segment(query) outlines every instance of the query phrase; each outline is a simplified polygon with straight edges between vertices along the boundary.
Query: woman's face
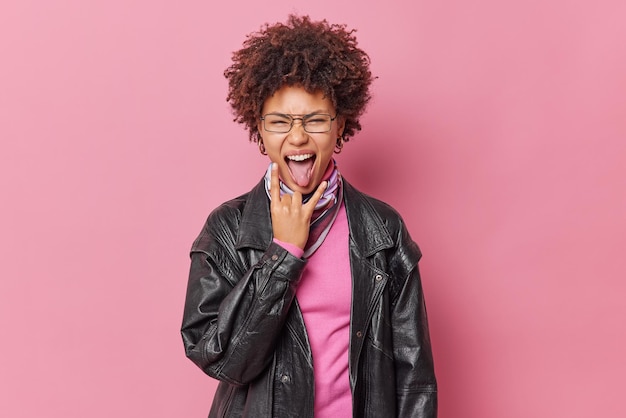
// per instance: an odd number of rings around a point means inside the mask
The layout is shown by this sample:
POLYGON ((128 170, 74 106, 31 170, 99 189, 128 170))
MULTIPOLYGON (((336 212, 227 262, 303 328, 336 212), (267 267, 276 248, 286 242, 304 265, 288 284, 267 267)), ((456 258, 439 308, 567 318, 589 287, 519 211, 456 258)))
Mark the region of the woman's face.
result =
MULTIPOLYGON (((344 124, 342 117, 338 117, 330 123, 330 131, 321 133, 310 133, 305 131, 299 118, 294 121, 291 130, 287 133, 278 133, 265 130, 263 122, 259 123, 258 129, 262 138, 267 154, 271 161, 277 163, 281 180, 292 190, 306 194, 312 192, 321 182, 324 174, 332 159, 337 138, 343 133, 344 124)), ((263 116, 270 114, 289 115, 295 118, 307 117, 311 121, 308 130, 315 130, 314 123, 319 123, 315 118, 315 114, 336 116, 336 111, 332 103, 322 92, 310 93, 300 86, 284 86, 273 95, 265 100, 262 111, 263 116)), ((265 120, 270 128, 269 121, 265 120)))

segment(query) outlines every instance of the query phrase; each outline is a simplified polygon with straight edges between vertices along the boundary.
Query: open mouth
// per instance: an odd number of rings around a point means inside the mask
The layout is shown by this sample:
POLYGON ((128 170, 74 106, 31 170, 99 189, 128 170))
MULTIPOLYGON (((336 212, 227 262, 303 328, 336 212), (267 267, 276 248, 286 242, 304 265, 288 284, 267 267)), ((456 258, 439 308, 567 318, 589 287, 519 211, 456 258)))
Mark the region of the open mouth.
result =
POLYGON ((297 185, 301 187, 306 187, 309 185, 313 172, 314 163, 316 158, 314 153, 306 153, 308 154, 289 155, 284 158, 286 162, 292 178, 297 185))

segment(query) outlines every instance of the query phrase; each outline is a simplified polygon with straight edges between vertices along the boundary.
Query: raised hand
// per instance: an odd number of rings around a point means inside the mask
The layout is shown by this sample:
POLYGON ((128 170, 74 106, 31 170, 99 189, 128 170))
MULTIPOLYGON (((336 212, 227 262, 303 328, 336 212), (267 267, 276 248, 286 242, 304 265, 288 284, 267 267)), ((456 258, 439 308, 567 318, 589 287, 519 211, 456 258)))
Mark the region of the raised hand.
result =
POLYGON ((295 245, 304 250, 309 234, 310 221, 316 205, 322 196, 327 186, 327 181, 321 182, 313 195, 307 203, 302 204, 302 193, 295 191, 293 195, 284 194, 281 198, 278 171, 278 167, 276 163, 272 163, 271 174, 270 189, 271 203, 270 208, 274 238, 281 241, 295 245))

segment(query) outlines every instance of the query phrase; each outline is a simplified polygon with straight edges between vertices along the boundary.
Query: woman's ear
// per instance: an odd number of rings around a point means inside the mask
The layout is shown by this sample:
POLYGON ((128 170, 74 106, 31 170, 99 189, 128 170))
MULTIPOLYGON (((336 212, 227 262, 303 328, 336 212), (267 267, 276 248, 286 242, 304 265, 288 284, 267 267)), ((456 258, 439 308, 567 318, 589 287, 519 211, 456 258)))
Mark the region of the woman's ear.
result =
POLYGON ((345 122, 346 122, 344 117, 340 115, 337 119, 337 127, 338 135, 339 137, 343 136, 343 134, 345 127, 345 122))
POLYGON ((264 132, 263 128, 263 124, 262 120, 259 119, 258 123, 257 124, 258 140, 262 140, 263 138, 263 132, 264 132))

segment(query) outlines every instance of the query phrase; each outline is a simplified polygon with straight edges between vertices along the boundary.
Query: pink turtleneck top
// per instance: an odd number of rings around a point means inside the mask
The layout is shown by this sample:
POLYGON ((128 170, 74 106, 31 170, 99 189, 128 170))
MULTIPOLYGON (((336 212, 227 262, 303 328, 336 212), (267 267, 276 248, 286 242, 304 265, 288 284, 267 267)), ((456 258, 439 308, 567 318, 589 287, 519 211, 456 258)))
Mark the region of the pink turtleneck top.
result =
MULTIPOLYGON (((345 207, 342 203, 338 214, 324 242, 309 258, 296 294, 304 319, 312 351, 315 383, 315 418, 332 418, 352 416, 352 399, 349 382, 348 359, 351 300, 351 275, 349 259, 349 232, 345 207)), ((274 240, 296 256, 301 258, 303 250, 293 245, 274 240)))

